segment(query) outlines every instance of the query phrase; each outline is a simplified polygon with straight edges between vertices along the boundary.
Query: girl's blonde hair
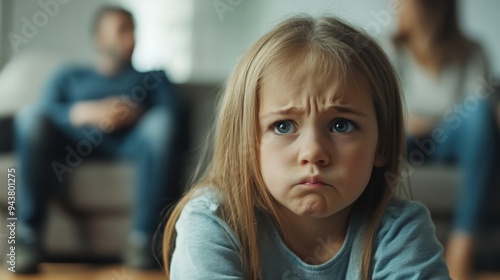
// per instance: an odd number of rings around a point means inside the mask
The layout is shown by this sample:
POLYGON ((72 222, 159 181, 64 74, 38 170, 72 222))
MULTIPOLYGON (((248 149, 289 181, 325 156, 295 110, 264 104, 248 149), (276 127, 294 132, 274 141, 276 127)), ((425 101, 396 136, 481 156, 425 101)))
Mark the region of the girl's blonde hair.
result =
POLYGON ((260 173, 259 162, 259 95, 263 78, 270 73, 288 69, 294 65, 299 65, 308 71, 313 71, 319 81, 329 82, 336 81, 349 83, 349 78, 355 73, 366 80, 370 88, 378 123, 379 149, 387 159, 387 164, 382 168, 374 168, 370 182, 362 195, 355 203, 354 207, 366 213, 367 228, 362 259, 362 279, 370 279, 374 237, 385 209, 394 194, 395 185, 393 180, 385 180, 384 174, 400 174, 400 164, 398 156, 404 153, 404 137, 402 104, 399 85, 394 71, 387 57, 378 45, 364 33, 333 17, 322 17, 317 19, 307 16, 299 16, 284 21, 256 42, 242 58, 227 83, 220 102, 214 135, 214 143, 211 159, 205 171, 173 210, 166 226, 164 237, 164 261, 167 277, 170 277, 170 263, 175 243, 175 224, 183 208, 192 196, 195 190, 209 185, 218 188, 225 197, 221 213, 222 219, 232 228, 241 248, 240 255, 245 271, 246 279, 260 279, 261 260, 258 247, 257 211, 265 211, 274 219, 280 230, 281 220, 274 201, 264 184, 260 173), (302 59, 300 64, 290 62, 302 59))

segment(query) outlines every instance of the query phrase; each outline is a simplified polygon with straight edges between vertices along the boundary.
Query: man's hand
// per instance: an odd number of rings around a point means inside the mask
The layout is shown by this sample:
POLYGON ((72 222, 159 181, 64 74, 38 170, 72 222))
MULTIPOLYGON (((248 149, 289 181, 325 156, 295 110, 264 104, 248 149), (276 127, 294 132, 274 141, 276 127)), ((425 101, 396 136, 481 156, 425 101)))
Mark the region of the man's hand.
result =
POLYGON ((103 99, 90 101, 82 101, 73 105, 70 110, 70 122, 75 126, 89 125, 99 127, 105 132, 111 132, 117 129, 131 125, 139 119, 143 111, 139 105, 135 103, 128 103, 117 97, 111 97, 103 99))

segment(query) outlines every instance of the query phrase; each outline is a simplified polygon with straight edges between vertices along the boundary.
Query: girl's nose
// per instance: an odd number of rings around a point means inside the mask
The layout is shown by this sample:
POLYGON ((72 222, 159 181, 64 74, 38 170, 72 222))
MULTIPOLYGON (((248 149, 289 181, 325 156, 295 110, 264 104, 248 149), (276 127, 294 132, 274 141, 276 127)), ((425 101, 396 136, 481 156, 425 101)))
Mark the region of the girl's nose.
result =
POLYGON ((321 136, 318 132, 312 132, 310 133, 301 135, 302 138, 300 151, 299 156, 299 161, 301 165, 312 164, 323 166, 328 165, 330 160, 328 152, 326 146, 328 141, 325 136, 321 136))

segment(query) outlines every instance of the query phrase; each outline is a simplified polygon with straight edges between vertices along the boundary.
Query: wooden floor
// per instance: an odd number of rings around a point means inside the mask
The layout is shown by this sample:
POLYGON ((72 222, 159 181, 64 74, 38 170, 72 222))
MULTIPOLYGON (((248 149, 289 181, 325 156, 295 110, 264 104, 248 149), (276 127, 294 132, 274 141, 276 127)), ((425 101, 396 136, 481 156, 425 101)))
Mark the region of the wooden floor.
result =
MULTIPOLYGON (((120 265, 108 266, 84 264, 51 264, 42 264, 41 273, 33 276, 19 276, 12 273, 8 272, 3 268, 0 273, 0 279, 7 280, 162 280, 166 278, 162 271, 144 272, 128 269, 120 265)), ((482 273, 471 279, 472 280, 500 280, 500 274, 486 273, 482 273)))
POLYGON ((0 275, 0 279, 5 280, 164 280, 166 275, 161 271, 156 271, 146 272, 129 269, 119 265, 109 266, 86 264, 58 264, 49 263, 45 264, 42 264, 41 273, 33 276, 20 276, 7 271, 3 266, 0 275))

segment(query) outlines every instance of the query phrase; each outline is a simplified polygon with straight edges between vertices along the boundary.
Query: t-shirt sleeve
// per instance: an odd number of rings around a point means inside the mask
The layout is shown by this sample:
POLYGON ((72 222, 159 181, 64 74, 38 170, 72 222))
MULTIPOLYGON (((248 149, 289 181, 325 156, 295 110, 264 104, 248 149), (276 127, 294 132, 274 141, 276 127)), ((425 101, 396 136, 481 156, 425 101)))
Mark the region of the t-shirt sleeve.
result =
POLYGON ((210 280, 227 280, 244 279, 244 275, 241 260, 238 253, 239 247, 231 230, 216 214, 217 205, 203 200, 196 199, 187 204, 183 210, 176 224, 177 235, 173 254, 170 266, 171 276, 170 280, 193 280, 197 279, 210 280))
POLYGON ((389 206, 386 214, 382 220, 380 229, 377 235, 377 245, 374 256, 373 275, 373 279, 413 279, 411 280, 423 279, 427 280, 434 279, 450 279, 448 270, 443 258, 443 248, 435 236, 435 228, 431 220, 429 212, 420 202, 397 201, 389 206))

